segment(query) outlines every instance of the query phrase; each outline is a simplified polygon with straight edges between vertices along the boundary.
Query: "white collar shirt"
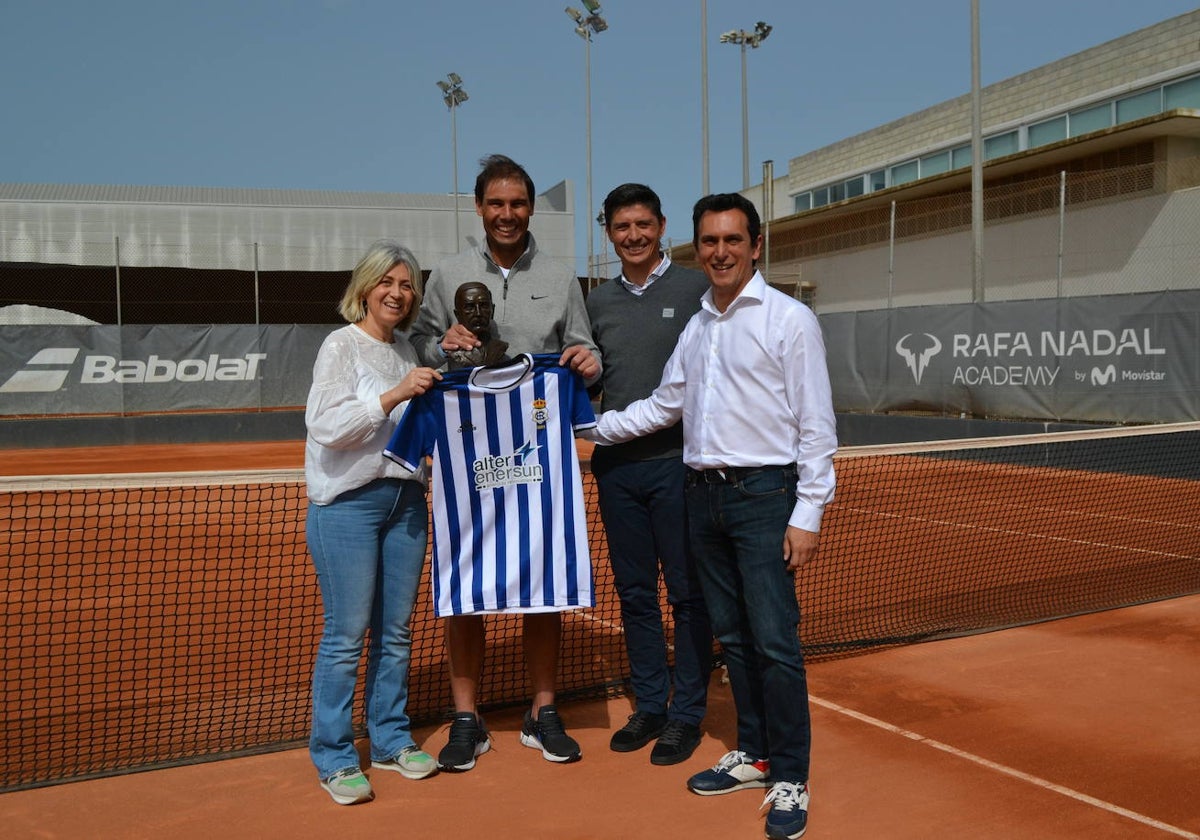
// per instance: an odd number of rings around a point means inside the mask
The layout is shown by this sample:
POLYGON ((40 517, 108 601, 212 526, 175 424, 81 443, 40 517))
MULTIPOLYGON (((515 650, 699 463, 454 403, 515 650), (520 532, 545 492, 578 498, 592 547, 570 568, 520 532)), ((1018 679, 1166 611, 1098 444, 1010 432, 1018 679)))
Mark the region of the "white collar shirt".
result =
POLYGON ((670 257, 663 252, 661 261, 651 272, 644 283, 640 286, 626 279, 624 274, 620 275, 619 280, 624 287, 630 292, 636 296, 640 296, 659 278, 669 269, 671 262, 670 257))
POLYGON ((599 443, 620 443, 683 420, 685 464, 693 469, 797 464, 796 504, 788 524, 809 531, 818 531, 824 508, 833 498, 835 483, 833 456, 837 448, 835 416, 819 321, 807 306, 769 287, 758 271, 723 313, 714 306, 711 289, 702 296, 700 311, 690 319, 665 367, 661 383, 649 397, 635 402, 620 412, 604 412, 592 437, 599 443))

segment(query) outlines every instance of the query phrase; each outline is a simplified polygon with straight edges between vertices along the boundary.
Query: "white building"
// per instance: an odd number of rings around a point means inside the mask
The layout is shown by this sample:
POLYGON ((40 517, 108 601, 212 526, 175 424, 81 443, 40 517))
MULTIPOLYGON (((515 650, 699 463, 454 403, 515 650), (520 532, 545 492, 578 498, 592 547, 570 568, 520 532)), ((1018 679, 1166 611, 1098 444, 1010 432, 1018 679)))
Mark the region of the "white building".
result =
MULTIPOLYGON (((982 244, 982 290, 975 290, 971 195, 971 97, 969 93, 795 158, 772 185, 773 205, 767 213, 761 184, 743 191, 770 220, 767 253, 762 263, 773 283, 808 297, 822 313, 944 303, 1009 300, 1196 288, 1200 247, 1200 85, 1200 10, 1184 14, 984 88, 981 94, 985 226, 982 244)), ((683 261, 693 256, 690 244, 673 251, 683 261)))

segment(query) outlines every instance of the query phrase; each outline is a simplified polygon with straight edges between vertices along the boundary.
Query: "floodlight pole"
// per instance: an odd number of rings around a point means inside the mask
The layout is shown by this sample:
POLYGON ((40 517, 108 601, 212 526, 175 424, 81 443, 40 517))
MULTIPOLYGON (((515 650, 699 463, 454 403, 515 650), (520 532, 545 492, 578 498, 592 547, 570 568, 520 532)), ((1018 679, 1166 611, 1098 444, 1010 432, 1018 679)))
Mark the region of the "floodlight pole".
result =
POLYGON ((706 0, 701 0, 701 87, 702 141, 702 197, 710 194, 710 159, 708 69, 707 40, 707 7, 706 0))
POLYGON ((734 43, 740 45, 741 55, 742 132, 742 147, 743 190, 750 187, 749 134, 746 47, 758 48, 771 32, 772 27, 764 22, 760 21, 756 23, 754 31, 734 30, 722 34, 718 40, 722 43, 734 43))
POLYGON ((608 28, 608 24, 601 15, 601 9, 598 0, 581 0, 588 13, 586 15, 573 7, 568 6, 565 11, 576 24, 575 31, 585 42, 585 121, 586 143, 586 201, 587 207, 585 215, 587 221, 587 281, 590 290, 593 280, 594 248, 593 231, 591 225, 591 211, 593 207, 592 180, 592 149, 590 71, 590 45, 593 32, 598 33, 608 28))
POLYGON ((443 93, 443 100, 450 112, 451 120, 452 148, 452 184, 454 204, 455 238, 454 253, 458 253, 461 249, 461 239, 459 221, 459 199, 457 165, 457 140, 456 117, 457 107, 469 98, 463 87, 462 78, 456 73, 449 73, 446 81, 439 80, 436 84, 443 93))

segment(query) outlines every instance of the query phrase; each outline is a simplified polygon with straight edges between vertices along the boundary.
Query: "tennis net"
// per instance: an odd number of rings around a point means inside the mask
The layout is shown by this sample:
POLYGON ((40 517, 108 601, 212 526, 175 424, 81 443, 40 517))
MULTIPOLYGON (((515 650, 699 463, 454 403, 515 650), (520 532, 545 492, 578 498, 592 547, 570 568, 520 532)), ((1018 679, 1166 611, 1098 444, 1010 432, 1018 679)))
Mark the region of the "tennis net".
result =
MULTIPOLYGON (((311 667, 320 633, 320 596, 304 542, 305 493, 300 470, 0 479, 0 537, 5 665, 0 693, 3 715, 0 791, 295 746, 308 737, 311 667)), ((811 661, 1200 592, 1200 423, 1141 428, 845 449, 837 456, 838 496, 825 517, 820 558, 797 578, 803 617, 802 636, 811 661)), ((584 473, 597 607, 564 614, 560 688, 564 698, 618 693, 629 673, 592 476, 584 473)), ((440 622, 434 619, 426 575, 415 615, 408 712, 417 724, 437 721, 450 707, 440 622)), ((528 701, 519 616, 488 616, 488 657, 479 699, 486 710, 528 701)))

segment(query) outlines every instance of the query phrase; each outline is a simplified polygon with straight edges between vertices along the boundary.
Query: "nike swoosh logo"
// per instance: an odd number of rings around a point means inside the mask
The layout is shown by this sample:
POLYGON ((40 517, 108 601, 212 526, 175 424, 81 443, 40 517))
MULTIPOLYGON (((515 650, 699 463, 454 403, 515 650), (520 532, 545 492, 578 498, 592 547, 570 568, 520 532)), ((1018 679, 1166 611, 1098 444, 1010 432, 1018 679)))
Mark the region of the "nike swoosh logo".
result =
POLYGON ((531 295, 531 300, 538 300, 543 299, 549 297, 549 295, 531 295))

